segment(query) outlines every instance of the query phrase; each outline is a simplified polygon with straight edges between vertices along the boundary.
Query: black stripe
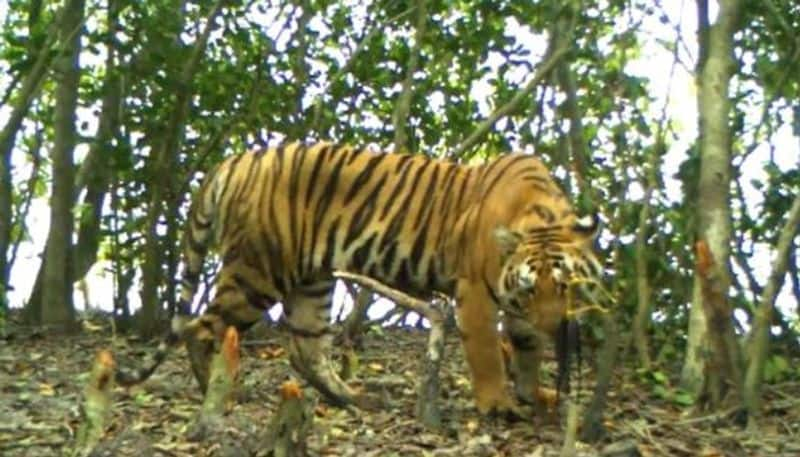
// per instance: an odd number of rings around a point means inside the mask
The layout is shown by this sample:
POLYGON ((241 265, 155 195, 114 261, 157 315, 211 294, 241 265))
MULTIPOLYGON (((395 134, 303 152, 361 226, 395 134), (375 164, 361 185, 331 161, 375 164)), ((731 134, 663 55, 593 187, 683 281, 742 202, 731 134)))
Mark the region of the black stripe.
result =
MULTIPOLYGON (((492 179, 488 186, 485 187, 482 195, 484 198, 489 195, 500 180, 504 178, 509 169, 516 164, 521 161, 529 159, 531 157, 524 155, 517 155, 507 160, 508 163, 504 166, 502 170, 498 171, 492 179)), ((486 178, 489 178, 489 174, 487 170, 486 178)), ((498 164, 500 161, 498 159, 498 164)))
POLYGON ((410 256, 413 265, 420 266, 422 262, 424 254, 425 248, 428 245, 426 244, 427 234, 431 231, 426 228, 429 227, 429 224, 430 212, 428 217, 424 226, 424 229, 419 231, 413 244, 410 256))
POLYGON ((352 264, 356 271, 361 271, 365 266, 369 258, 369 255, 375 242, 377 238, 377 233, 373 233, 365 242, 354 251, 352 258, 352 264))
POLYGON ((536 183, 540 186, 544 188, 549 188, 551 184, 551 180, 547 176, 543 176, 540 172, 536 172, 524 175, 519 178, 524 181, 531 181, 536 183))
POLYGON ((465 171, 465 175, 462 180, 459 188, 457 192, 457 200, 455 205, 454 210, 457 214, 463 212, 464 204, 464 200, 467 194, 467 188, 474 172, 474 168, 467 168, 465 171))
POLYGON ((375 155, 371 157, 358 175, 353 181, 350 188, 344 198, 344 205, 347 206, 350 202, 359 192, 363 192, 365 186, 372 177, 373 170, 382 162, 386 155, 375 155))
POLYGON ((445 174, 442 189, 444 189, 444 197, 441 201, 439 211, 441 214, 446 215, 449 211, 450 204, 452 203, 455 192, 452 188, 453 182, 459 171, 459 167, 448 163, 448 169, 445 174))
POLYGON ((316 204, 313 213, 312 236, 311 238, 312 248, 310 255, 314 256, 317 247, 320 243, 319 237, 323 219, 329 214, 328 210, 333 199, 335 190, 338 183, 339 177, 346 155, 341 154, 337 157, 337 161, 329 171, 328 175, 328 179, 316 204))
POLYGON ((327 282, 319 282, 321 283, 306 286, 302 287, 300 291, 304 297, 315 299, 320 299, 330 295, 332 291, 332 285, 327 282))
POLYGON ((435 255, 432 255, 429 260, 428 264, 427 277, 426 288, 430 291, 435 290, 438 283, 438 277, 439 277, 437 265, 437 259, 435 255))
POLYGON ((346 146, 341 146, 339 149, 348 155, 348 158, 344 164, 348 166, 355 162, 356 159, 360 156, 364 149, 355 150, 346 146))
POLYGON ((406 219, 406 215, 415 192, 417 190, 419 181, 427 166, 430 162, 426 161, 419 166, 415 173, 410 186, 410 191, 406 193, 403 201, 398 207, 398 209, 393 216, 385 233, 381 241, 381 249, 383 249, 390 240, 398 239, 397 238, 406 219))
POLYGON ((484 286, 487 290, 491 299, 495 304, 499 306, 500 305, 500 301, 499 297, 488 279, 484 276, 483 279, 484 286))
POLYGON ((239 167, 239 161, 244 157, 244 153, 234 158, 228 168, 228 174, 222 191, 219 196, 218 203, 217 214, 220 214, 221 205, 225 205, 226 209, 225 213, 225 217, 220 228, 222 232, 223 238, 228 228, 233 206, 238 205, 238 200, 230 193, 237 194, 241 187, 242 183, 237 180, 234 180, 234 176, 238 175, 237 171, 239 167))
POLYGON ((326 237, 325 248, 321 264, 322 268, 329 269, 332 267, 337 245, 336 237, 340 220, 338 216, 331 224, 326 237))
POLYGON ((305 154, 305 147, 301 145, 293 151, 290 169, 288 196, 289 210, 289 233, 291 241, 291 247, 293 252, 297 253, 297 233, 298 201, 299 188, 303 161, 305 154))
MULTIPOLYGON (((434 165, 434 169, 429 179, 427 179, 427 189, 425 193, 422 197, 422 204, 417 214, 415 222, 413 226, 413 230, 417 230, 426 214, 429 214, 433 207, 434 199, 433 197, 437 191, 439 168, 435 162, 430 162, 434 165)), ((429 217, 427 217, 428 221, 429 217)))
POLYGON ((532 204, 532 210, 537 216, 548 224, 552 224, 555 220, 555 215, 552 210, 542 205, 538 204, 532 204))
POLYGON ((411 267, 409 264, 409 260, 406 258, 401 261, 396 277, 396 283, 399 288, 412 288, 412 274, 411 267))
POLYGON ((347 231, 347 235, 344 242, 343 248, 347 249, 354 240, 361 235, 363 231, 369 224, 376 210, 376 203, 382 188, 386 180, 385 174, 367 194, 366 198, 353 214, 352 219, 347 231))
POLYGON ((205 222, 199 218, 201 217, 198 211, 193 211, 191 215, 192 225, 197 229, 202 230, 206 230, 210 228, 213 222, 213 218, 208 218, 205 222))
POLYGON ((398 154, 397 157, 397 162, 395 168, 395 173, 400 172, 400 170, 410 162, 413 156, 408 154, 398 154))
POLYGON ((312 171, 307 183, 305 203, 305 208, 310 208, 311 199, 321 167, 331 149, 330 145, 325 145, 316 155, 314 159, 315 161, 312 171))
POLYGON ((282 144, 275 148, 274 153, 275 167, 274 165, 272 169, 273 173, 273 178, 276 182, 278 180, 282 171, 283 165, 283 161, 285 150, 285 144, 282 144))
POLYGON ((320 226, 323 218, 327 215, 334 196, 339 183, 339 178, 344 165, 344 160, 348 157, 345 155, 340 155, 337 161, 333 166, 328 175, 328 179, 325 186, 323 188, 322 194, 316 204, 314 210, 314 226, 320 226))
MULTIPOLYGON (((412 167, 413 162, 409 161, 402 161, 403 159, 411 157, 409 156, 404 156, 401 160, 403 164, 408 164, 400 172, 400 176, 388 198, 384 205, 383 210, 378 221, 383 221, 391 210, 397 197, 401 194, 405 187, 405 183, 408 175, 412 167)), ((399 166, 396 171, 400 170, 399 166)))
POLYGON ((303 217, 300 233, 299 246, 297 257, 298 269, 299 278, 303 279, 305 275, 313 270, 312 259, 308 256, 305 255, 306 234, 306 228, 307 226, 305 217, 303 217))
POLYGON ((393 276, 394 272, 392 271, 392 267, 394 262, 397 245, 396 240, 392 240, 388 247, 382 255, 382 267, 384 275, 389 276, 393 276))
MULTIPOLYGON (((223 200, 223 197, 227 192, 229 188, 231 179, 232 179, 235 173, 234 172, 237 167, 238 163, 244 158, 245 154, 238 154, 240 155, 233 156, 228 162, 227 168, 228 172, 225 182, 222 187, 219 200, 223 200)), ((208 191, 213 191, 214 185, 208 186, 208 191)), ((215 174, 212 181, 216 181, 218 175, 215 174)), ((218 172, 222 170, 222 166, 218 170, 218 172)))

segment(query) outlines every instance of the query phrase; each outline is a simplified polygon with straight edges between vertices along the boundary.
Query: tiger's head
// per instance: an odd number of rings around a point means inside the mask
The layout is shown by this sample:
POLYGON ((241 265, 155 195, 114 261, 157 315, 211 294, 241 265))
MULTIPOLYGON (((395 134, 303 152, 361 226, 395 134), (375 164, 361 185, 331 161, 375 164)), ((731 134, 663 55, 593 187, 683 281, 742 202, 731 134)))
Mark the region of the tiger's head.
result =
POLYGON ((495 227, 493 235, 499 249, 501 268, 497 287, 500 307, 507 316, 520 318, 531 323, 541 331, 553 334, 565 316, 569 299, 593 302, 595 285, 599 284, 603 268, 594 253, 594 241, 599 228, 599 219, 594 215, 581 218, 570 216, 563 223, 545 224, 538 223, 528 227, 523 224, 514 229, 504 226, 495 227))

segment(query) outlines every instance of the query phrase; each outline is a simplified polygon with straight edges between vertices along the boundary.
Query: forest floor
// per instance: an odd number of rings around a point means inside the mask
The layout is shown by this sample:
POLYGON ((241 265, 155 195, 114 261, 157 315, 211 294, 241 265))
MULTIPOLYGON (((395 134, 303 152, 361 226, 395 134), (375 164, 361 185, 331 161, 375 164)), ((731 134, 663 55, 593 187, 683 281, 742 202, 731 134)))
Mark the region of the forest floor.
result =
MULTIPOLYGON (((559 455, 564 436, 565 413, 552 420, 538 418, 517 422, 479 417, 472 401, 462 351, 455 336, 448 336, 446 360, 441 371, 443 429, 428 431, 415 420, 416 385, 427 339, 426 330, 390 329, 367 334, 361 352, 357 379, 380 386, 390 406, 380 411, 352 413, 320 403, 316 406, 312 435, 307 442, 310 456, 516 456, 545 457, 559 455)), ((279 400, 278 386, 293 376, 276 330, 265 327, 245 335, 242 345, 242 372, 239 401, 223 421, 223 429, 212 442, 192 442, 185 437, 202 402, 182 349, 175 351, 147 382, 133 388, 115 388, 112 417, 101 447, 106 450, 92 455, 169 456, 258 455, 258 437, 264 431, 279 400)), ((107 321, 84 322, 84 331, 74 337, 44 337, 40 331, 15 325, 12 318, 5 339, 0 341, 0 456, 67 456, 78 426, 82 389, 96 351, 110 347, 118 363, 133 360, 156 345, 123 338, 113 338, 107 321)), ((620 369, 615 375, 605 415, 606 436, 600 443, 576 445, 577 456, 800 456, 800 382, 766 386, 766 412, 757 433, 750 433, 727 421, 712 420, 711 416, 690 416, 670 392, 669 381, 657 376, 644 377, 630 369, 620 369)), ((586 354, 579 400, 586 405, 593 385, 592 354, 586 354)))

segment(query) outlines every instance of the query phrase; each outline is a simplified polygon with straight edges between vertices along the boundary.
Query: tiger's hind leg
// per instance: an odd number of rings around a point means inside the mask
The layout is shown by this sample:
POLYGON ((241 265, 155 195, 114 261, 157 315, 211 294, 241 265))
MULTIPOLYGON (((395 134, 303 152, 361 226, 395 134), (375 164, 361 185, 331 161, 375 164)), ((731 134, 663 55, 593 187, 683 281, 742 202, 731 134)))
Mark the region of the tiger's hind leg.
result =
POLYGON ((324 280, 300 287, 292 292, 284 305, 285 326, 289 333, 289 355, 292 366, 303 378, 325 396, 328 401, 337 406, 343 407, 354 405, 363 408, 371 408, 375 406, 375 401, 364 395, 356 392, 345 383, 337 373, 330 357, 330 351, 334 334, 330 328, 331 304, 334 281, 324 280))
POLYGON ((208 387, 210 362, 212 357, 219 349, 227 327, 233 326, 240 332, 244 332, 262 318, 263 310, 270 306, 271 302, 259 299, 260 296, 250 284, 243 270, 232 266, 224 266, 216 281, 216 293, 204 314, 189 322, 182 331, 186 344, 191 366, 202 393, 205 394, 208 387))

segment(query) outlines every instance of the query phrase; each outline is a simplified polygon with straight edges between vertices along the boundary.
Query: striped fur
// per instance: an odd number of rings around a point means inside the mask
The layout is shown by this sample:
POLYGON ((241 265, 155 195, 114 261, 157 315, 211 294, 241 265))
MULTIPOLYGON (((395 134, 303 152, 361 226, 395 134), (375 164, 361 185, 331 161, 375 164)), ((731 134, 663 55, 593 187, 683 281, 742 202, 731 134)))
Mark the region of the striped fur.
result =
MULTIPOLYGON (((516 351, 513 366, 518 396, 526 401, 537 386, 541 334, 552 334, 564 315, 564 292, 573 276, 598 277, 599 269, 590 247, 596 224, 582 224, 542 163, 531 155, 504 155, 483 166, 465 166, 421 156, 379 153, 325 143, 306 145, 296 143, 262 151, 244 153, 228 158, 209 173, 194 198, 184 239, 184 262, 180 315, 176 318, 171 339, 187 340, 193 368, 203 390, 207 382, 208 359, 227 325, 244 330, 259 320, 265 310, 278 301, 284 304, 283 321, 290 334, 289 355, 295 370, 336 404, 364 404, 364 399, 338 378, 328 358, 330 310, 334 269, 367 275, 393 287, 424 298, 435 290, 456 297, 458 322, 471 371, 477 406, 482 412, 513 409, 515 401, 505 388, 506 374, 497 333, 498 317, 503 315, 516 351), (216 294, 203 316, 187 318, 207 249, 215 245, 223 265, 216 278, 216 294)), ((120 383, 140 382, 156 368, 152 365, 138 372, 122 372, 120 383)), ((164 359, 161 346, 154 365, 164 359)))

